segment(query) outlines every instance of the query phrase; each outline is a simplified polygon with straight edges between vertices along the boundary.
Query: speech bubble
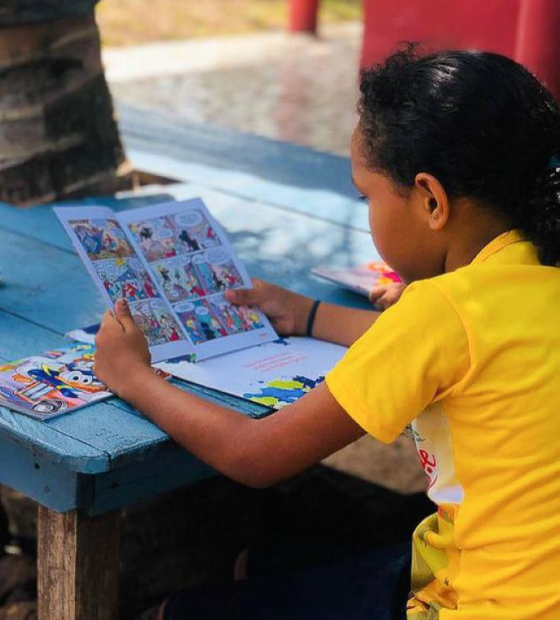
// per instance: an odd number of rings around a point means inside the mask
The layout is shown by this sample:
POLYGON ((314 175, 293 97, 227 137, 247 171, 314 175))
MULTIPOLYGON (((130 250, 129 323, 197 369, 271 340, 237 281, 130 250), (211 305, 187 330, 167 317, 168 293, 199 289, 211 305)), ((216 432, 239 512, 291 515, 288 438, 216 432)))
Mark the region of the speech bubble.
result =
POLYGON ((226 263, 230 260, 228 253, 222 248, 214 248, 209 250, 205 252, 207 261, 211 264, 216 264, 218 265, 226 263))
POLYGON ((104 228, 109 225, 109 220, 105 219, 92 219, 90 222, 92 226, 96 227, 97 228, 104 228))
POLYGON ((200 254, 196 254, 192 259, 192 262, 195 264, 200 264, 206 262, 206 260, 204 256, 200 254))
POLYGON ((199 306, 195 311, 197 315, 202 316, 208 315, 209 313, 209 309, 204 306, 199 306))
POLYGON ((140 260, 134 257, 128 259, 128 262, 130 269, 137 273, 140 273, 144 272, 143 266, 140 260))
POLYGON ((101 278, 105 278, 112 282, 117 279, 122 271, 122 267, 120 268, 112 261, 108 261, 108 262, 95 265, 99 275, 101 278))
POLYGON ((174 310, 177 312, 183 313, 192 312, 194 309, 194 304, 193 304, 189 302, 183 302, 185 303, 181 303, 174 306, 174 310))
POLYGON ((163 223, 158 226, 156 230, 156 234, 157 238, 162 239, 168 239, 172 237, 173 235, 172 231, 167 228, 163 223))
POLYGON ((193 227, 201 224, 204 220, 202 213, 198 210, 194 210, 184 213, 177 214, 175 217, 175 222, 182 226, 189 227, 193 227))

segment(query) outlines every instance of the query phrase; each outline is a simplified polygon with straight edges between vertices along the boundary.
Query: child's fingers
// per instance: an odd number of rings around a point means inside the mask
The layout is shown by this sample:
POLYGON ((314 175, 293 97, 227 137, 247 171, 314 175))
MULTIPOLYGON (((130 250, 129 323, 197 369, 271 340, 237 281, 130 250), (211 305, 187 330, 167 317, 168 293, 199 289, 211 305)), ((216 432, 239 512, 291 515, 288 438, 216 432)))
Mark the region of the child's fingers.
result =
POLYGON ((226 291, 225 295, 227 300, 231 303, 235 305, 258 305, 260 296, 258 289, 231 289, 226 291))
POLYGON ((124 299, 119 299, 115 304, 115 314, 116 318, 123 327, 126 332, 137 327, 132 316, 128 302, 124 299))
POLYGON ((95 339, 97 347, 102 346, 108 336, 110 338, 111 334, 116 327, 120 330, 122 330, 122 328, 114 316, 112 311, 109 309, 105 311, 105 312, 99 329, 95 339))
POLYGON ((387 287, 382 285, 373 286, 368 295, 370 302, 375 304, 387 291, 387 287))

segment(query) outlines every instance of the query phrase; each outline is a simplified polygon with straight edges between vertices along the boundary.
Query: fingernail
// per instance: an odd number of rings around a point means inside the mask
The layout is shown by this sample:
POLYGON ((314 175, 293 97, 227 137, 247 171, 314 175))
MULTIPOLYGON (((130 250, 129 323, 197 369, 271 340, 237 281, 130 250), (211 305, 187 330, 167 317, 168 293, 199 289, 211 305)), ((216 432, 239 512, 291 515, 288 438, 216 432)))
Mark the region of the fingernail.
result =
POLYGON ((125 308, 128 306, 128 303, 126 299, 120 299, 116 302, 118 303, 120 307, 125 308))

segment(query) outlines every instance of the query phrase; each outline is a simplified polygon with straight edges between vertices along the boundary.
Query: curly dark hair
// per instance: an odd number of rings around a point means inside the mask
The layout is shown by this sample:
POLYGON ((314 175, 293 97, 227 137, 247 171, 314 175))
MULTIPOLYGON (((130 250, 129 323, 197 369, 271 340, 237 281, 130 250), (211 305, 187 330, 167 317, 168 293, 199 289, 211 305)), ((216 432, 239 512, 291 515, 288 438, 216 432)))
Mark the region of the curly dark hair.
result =
POLYGON ((414 45, 410 44, 383 62, 362 73, 358 109, 363 152, 370 168, 385 173, 402 187, 412 187, 417 172, 431 173, 442 183, 450 198, 469 197, 485 207, 499 211, 536 246, 542 265, 557 266, 560 259, 560 106, 551 93, 526 69, 511 59, 494 53, 467 51, 443 51, 422 56, 414 45))

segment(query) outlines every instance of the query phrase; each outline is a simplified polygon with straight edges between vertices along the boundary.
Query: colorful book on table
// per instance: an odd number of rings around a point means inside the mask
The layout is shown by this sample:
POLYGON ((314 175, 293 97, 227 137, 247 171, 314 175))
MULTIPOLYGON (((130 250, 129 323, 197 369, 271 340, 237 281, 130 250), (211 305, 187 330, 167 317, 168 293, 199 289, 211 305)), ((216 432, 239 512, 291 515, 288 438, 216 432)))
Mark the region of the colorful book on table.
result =
POLYGON ((343 268, 319 267, 312 269, 312 273, 322 278, 334 283, 342 286, 347 289, 367 297, 372 289, 378 285, 383 285, 402 282, 397 273, 390 268, 386 263, 377 261, 364 264, 349 268, 341 269, 343 268))
POLYGON ((112 396, 111 392, 93 374, 94 355, 94 345, 80 343, 66 348, 48 351, 41 354, 0 365, 0 405, 40 419, 48 419, 112 396))
MULTIPOLYGON (((95 375, 93 370, 94 364, 95 350, 93 342, 80 342, 58 349, 52 350, 4 364, 0 364, 0 406, 43 420, 51 419, 65 413, 72 412, 95 402, 109 398, 114 395, 95 375)), ((155 373, 167 379, 171 376, 160 369, 155 369, 155 373)))
POLYGON ((244 266, 236 255, 225 233, 200 199, 196 199, 130 210, 118 213, 106 207, 56 207, 55 211, 107 304, 111 307, 120 297, 127 300, 136 323, 148 338, 153 362, 189 355, 192 361, 198 361, 274 340, 278 337, 265 315, 256 308, 232 306, 223 296, 226 289, 252 287, 251 280, 244 266))

